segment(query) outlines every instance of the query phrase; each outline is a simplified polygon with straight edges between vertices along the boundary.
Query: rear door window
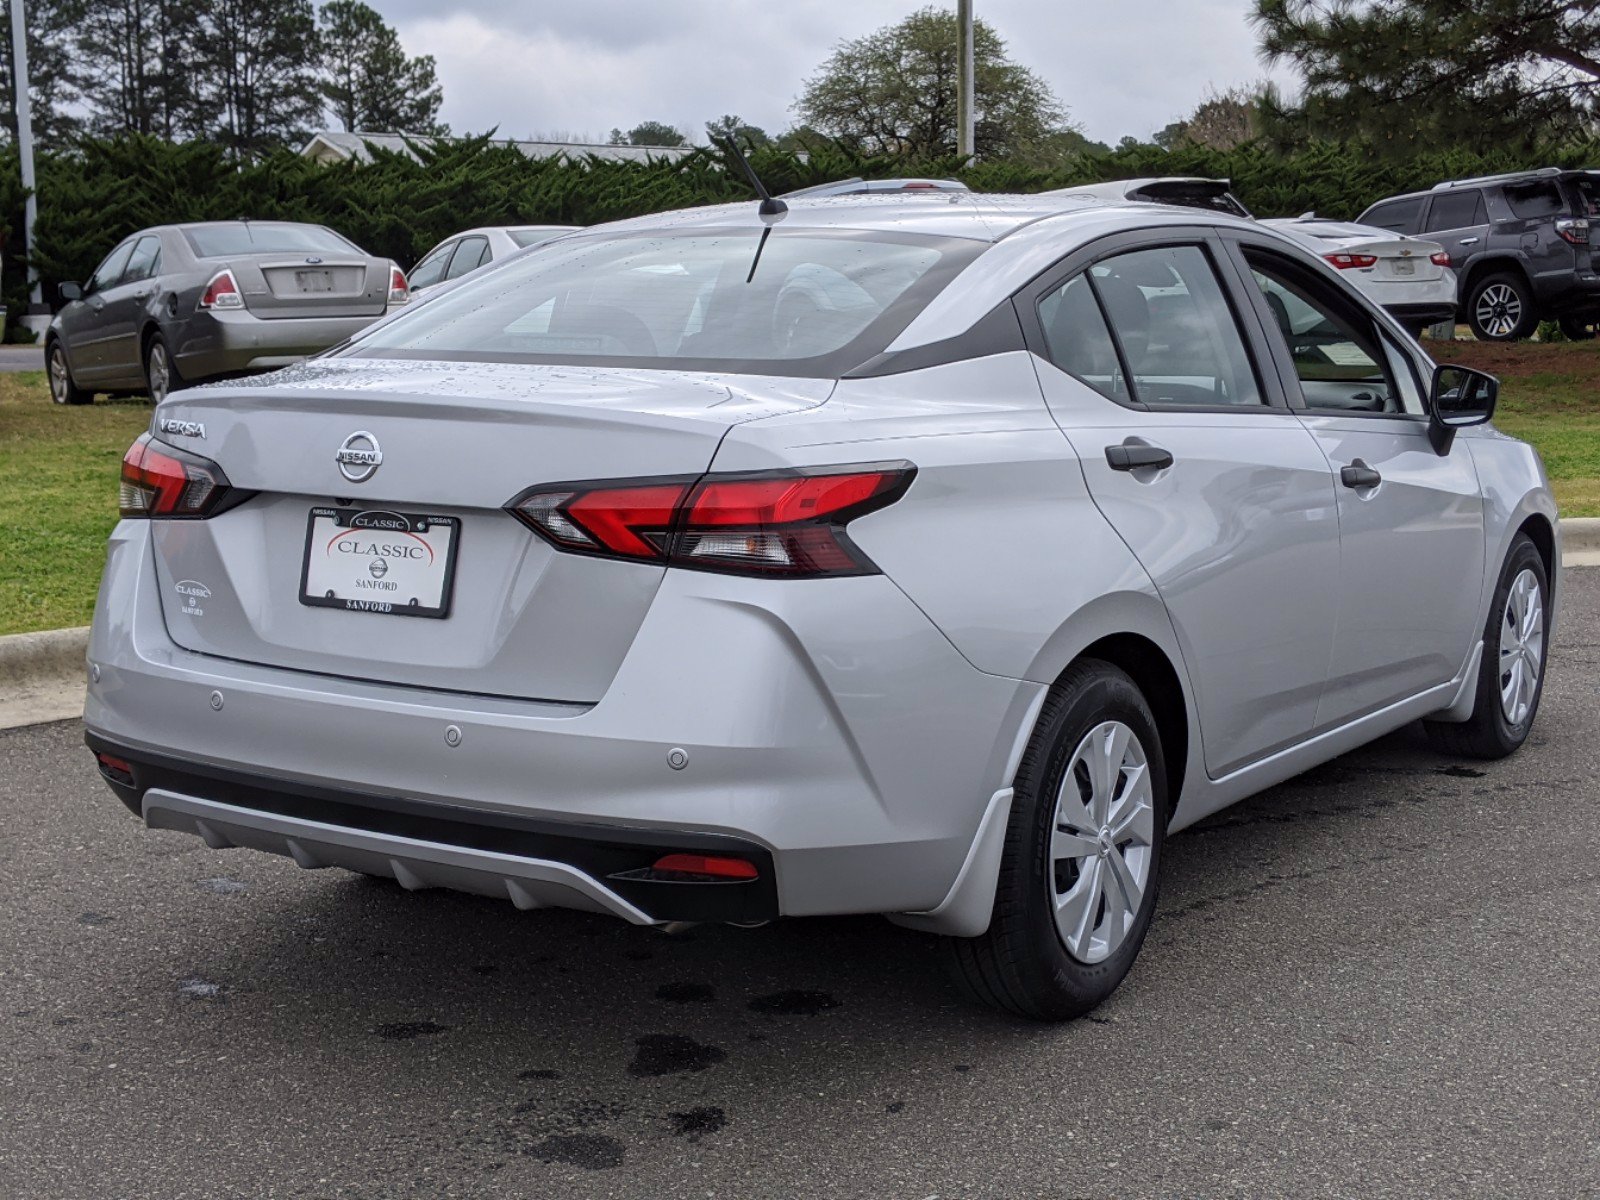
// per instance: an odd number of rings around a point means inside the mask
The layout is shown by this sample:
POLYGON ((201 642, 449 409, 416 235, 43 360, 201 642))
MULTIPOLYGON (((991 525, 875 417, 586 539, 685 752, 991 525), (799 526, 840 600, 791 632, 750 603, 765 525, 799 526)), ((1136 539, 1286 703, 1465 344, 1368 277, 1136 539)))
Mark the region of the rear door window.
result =
POLYGON ((1487 219, 1482 193, 1477 188, 1465 191, 1441 193, 1433 199, 1426 226, 1428 232, 1455 230, 1485 224, 1487 219))
POLYGON ((1048 357, 1051 362, 1109 398, 1122 402, 1130 399, 1127 381, 1111 334, 1087 274, 1078 274, 1042 298, 1038 305, 1038 315, 1048 357))
POLYGON ((448 279, 455 279, 478 267, 489 258, 489 244, 487 238, 480 236, 475 236, 462 239, 457 246, 444 277, 448 279))
POLYGON ((1420 222, 1422 203, 1421 197, 1381 203, 1368 210, 1358 221, 1362 224, 1386 229, 1396 232, 1409 234, 1417 232, 1420 222))
POLYGON ((153 235, 146 235, 139 238, 133 248, 127 265, 122 276, 122 282, 128 283, 147 279, 159 272, 160 247, 159 238, 153 235))

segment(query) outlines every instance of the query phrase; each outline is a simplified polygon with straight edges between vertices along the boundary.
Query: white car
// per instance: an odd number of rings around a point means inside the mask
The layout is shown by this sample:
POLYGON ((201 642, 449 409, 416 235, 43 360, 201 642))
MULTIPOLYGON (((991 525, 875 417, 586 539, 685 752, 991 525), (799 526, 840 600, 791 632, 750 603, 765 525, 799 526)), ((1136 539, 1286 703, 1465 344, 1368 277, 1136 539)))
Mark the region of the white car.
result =
POLYGON ((487 263, 507 257, 519 251, 574 231, 581 227, 562 225, 527 225, 473 228, 459 233, 438 244, 413 267, 409 279, 412 294, 442 282, 456 279, 487 263))
POLYGON ((1262 222, 1297 240, 1344 274, 1349 281, 1414 333, 1437 322, 1454 321, 1457 311, 1457 280, 1445 248, 1438 243, 1359 224, 1322 219, 1309 215, 1290 219, 1267 219, 1262 222))

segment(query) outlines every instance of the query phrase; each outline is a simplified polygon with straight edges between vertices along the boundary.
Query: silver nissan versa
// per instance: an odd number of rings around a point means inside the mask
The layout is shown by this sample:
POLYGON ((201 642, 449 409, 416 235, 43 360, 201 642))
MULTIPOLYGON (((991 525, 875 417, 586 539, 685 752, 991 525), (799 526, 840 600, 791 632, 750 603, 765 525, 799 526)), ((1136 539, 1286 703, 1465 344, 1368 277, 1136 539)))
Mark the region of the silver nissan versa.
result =
POLYGON ((1497 758, 1521 746, 1536 715, 1559 588, 1557 514, 1536 453, 1493 429, 1494 379, 1431 361, 1398 325, 1293 240, 1224 213, 1094 200, 936 193, 808 199, 700 209, 589 229, 466 284, 316 360, 270 376, 173 394, 129 453, 89 654, 88 743, 112 789, 147 825, 399 881, 499 896, 522 908, 569 906, 654 925, 868 912, 945 936, 956 976, 975 997, 1030 1018, 1071 1018, 1104 1000, 1129 969, 1150 924, 1167 835, 1289 776, 1419 718, 1448 752, 1497 758))

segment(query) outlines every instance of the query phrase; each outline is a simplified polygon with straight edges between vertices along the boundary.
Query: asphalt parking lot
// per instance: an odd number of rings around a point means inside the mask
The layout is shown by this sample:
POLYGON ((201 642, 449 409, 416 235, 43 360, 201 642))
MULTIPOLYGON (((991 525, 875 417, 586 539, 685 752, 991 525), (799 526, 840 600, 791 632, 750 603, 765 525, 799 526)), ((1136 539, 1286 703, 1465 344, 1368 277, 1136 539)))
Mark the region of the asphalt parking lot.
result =
POLYGON ((1226 812, 1169 843, 1158 921, 1131 978, 1103 1010, 1069 1027, 1030 1027, 965 1007, 944 983, 931 942, 873 919, 795 921, 756 931, 704 927, 678 939, 584 914, 520 913, 507 904, 399 887, 140 828, 97 779, 74 722, 0 733, 0 1021, 0 1193, 7 1197, 598 1197, 1563 1196, 1600 1195, 1600 866, 1600 721, 1600 571, 1570 571, 1550 680, 1533 742, 1503 764, 1452 763, 1407 730, 1226 812))

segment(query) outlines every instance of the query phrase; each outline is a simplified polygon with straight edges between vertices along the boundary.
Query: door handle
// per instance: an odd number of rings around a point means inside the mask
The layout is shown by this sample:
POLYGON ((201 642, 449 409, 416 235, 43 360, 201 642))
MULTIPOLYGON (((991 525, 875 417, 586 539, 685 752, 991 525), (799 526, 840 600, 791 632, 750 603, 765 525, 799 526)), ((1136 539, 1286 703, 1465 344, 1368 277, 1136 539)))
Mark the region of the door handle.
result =
POLYGON ((1111 469, 1119 471, 1131 471, 1143 468, 1163 469, 1172 466, 1174 461, 1171 453, 1159 447, 1130 439, 1121 444, 1105 447, 1105 456, 1111 469))
POLYGON ((1382 481, 1381 474, 1375 469, 1370 467, 1362 459, 1356 458, 1352 464, 1342 468, 1340 474, 1342 484, 1347 487, 1359 489, 1377 487, 1382 481))
POLYGON ((1477 237, 1461 238, 1459 244, 1464 245, 1471 245, 1476 244, 1480 239, 1477 237))

